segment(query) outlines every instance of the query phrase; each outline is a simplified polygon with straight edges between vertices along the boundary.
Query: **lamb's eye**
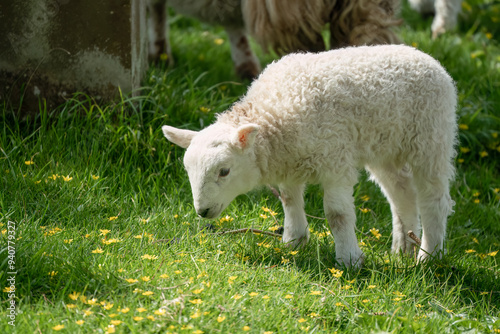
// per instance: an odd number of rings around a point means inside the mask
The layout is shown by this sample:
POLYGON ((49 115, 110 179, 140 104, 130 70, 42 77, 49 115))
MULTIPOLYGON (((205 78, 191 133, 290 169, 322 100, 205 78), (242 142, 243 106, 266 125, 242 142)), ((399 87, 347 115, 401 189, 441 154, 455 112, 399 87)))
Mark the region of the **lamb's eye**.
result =
POLYGON ((224 168, 220 169, 219 173, 219 177, 225 177, 230 173, 230 169, 228 168, 224 168))

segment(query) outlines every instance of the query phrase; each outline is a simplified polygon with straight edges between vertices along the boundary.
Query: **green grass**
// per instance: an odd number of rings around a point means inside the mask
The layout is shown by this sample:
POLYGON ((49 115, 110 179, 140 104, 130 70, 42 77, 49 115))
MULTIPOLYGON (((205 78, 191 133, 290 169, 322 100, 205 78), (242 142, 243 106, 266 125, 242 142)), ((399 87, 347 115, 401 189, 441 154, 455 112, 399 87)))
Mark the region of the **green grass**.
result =
MULTIPOLYGON (((245 93, 247 83, 240 83, 231 68, 228 43, 217 46, 213 39, 226 37, 222 31, 178 16, 173 22, 172 35, 176 65, 173 69, 151 69, 139 97, 124 97, 115 103, 97 103, 90 97, 80 95, 53 111, 41 107, 39 118, 23 121, 16 119, 4 104, 0 111, 0 333, 50 333, 62 325, 60 332, 73 333, 105 332, 130 333, 238 333, 248 329, 252 333, 334 332, 343 333, 429 333, 446 332, 500 333, 500 251, 500 187, 499 159, 500 155, 500 27, 491 20, 500 18, 500 5, 471 3, 457 30, 434 41, 430 39, 430 19, 423 19, 404 6, 402 16, 406 19, 399 33, 407 44, 413 44, 440 60, 456 81, 460 100, 460 152, 456 162, 459 171, 451 191, 456 204, 447 229, 447 255, 442 259, 419 265, 413 259, 390 254, 391 222, 389 206, 377 187, 362 172, 354 193, 358 210, 357 235, 368 258, 363 269, 332 273, 333 268, 341 269, 334 260, 334 242, 323 219, 310 218, 311 242, 296 253, 272 237, 252 234, 212 235, 193 210, 189 181, 182 165, 183 151, 164 140, 160 128, 164 123, 197 130, 213 122, 214 114, 224 110, 245 93), (15 223, 15 277, 16 327, 8 325, 8 253, 9 221, 15 223)), ((238 197, 223 214, 229 217, 214 224, 220 229, 251 227, 268 230, 284 220, 280 203, 266 188, 238 197), (262 207, 275 211, 274 217, 262 207)), ((323 217, 321 189, 311 185, 306 195, 306 211, 313 216, 323 217)), ((265 64, 274 58, 258 53, 265 64)))

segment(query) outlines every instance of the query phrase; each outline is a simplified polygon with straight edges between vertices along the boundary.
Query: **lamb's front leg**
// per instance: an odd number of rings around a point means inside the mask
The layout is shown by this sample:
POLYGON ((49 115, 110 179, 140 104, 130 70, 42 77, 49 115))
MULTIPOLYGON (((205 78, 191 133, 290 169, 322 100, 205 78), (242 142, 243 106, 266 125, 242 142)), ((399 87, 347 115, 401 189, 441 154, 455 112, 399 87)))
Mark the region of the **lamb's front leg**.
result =
POLYGON ((324 201, 324 210, 332 233, 334 237, 336 256, 338 262, 347 266, 360 267, 363 263, 364 255, 358 245, 358 241, 355 232, 355 227, 356 219, 354 207, 354 200, 352 196, 352 187, 348 186, 342 187, 338 186, 328 187, 325 186, 324 201))
POLYGON ((281 198, 285 214, 284 231, 282 241, 287 244, 293 247, 300 245, 305 245, 309 239, 309 231, 304 209, 304 202, 303 195, 305 186, 303 183, 298 185, 280 185, 281 198))

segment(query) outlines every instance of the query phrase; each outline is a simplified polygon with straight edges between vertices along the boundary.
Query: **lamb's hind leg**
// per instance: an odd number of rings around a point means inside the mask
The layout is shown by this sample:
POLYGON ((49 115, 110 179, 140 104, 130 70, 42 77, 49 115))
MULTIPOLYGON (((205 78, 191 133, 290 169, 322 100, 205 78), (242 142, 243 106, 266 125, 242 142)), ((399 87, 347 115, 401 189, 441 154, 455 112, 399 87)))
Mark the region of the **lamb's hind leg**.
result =
POLYGON ((363 253, 359 247, 357 238, 355 234, 355 227, 356 219, 354 207, 354 201, 352 195, 352 185, 341 186, 337 185, 323 185, 325 189, 324 192, 324 210, 332 233, 334 237, 335 244, 336 258, 338 262, 347 266, 361 267, 364 257, 363 253))
POLYGON ((304 202, 303 195, 305 186, 303 183, 298 185, 280 185, 281 198, 285 214, 284 231, 282 241, 287 244, 293 247, 300 245, 305 245, 309 239, 309 231, 304 209, 304 202))
POLYGON ((413 246, 414 242, 406 234, 411 230, 419 236, 418 208, 417 207, 417 195, 415 186, 413 182, 413 175, 410 167, 406 165, 401 169, 396 168, 392 163, 382 167, 367 166, 366 169, 370 172, 372 180, 378 183, 390 204, 392 215, 393 229, 392 252, 404 252, 413 253, 413 246))
POLYGON ((446 230, 447 217, 453 212, 452 208, 454 203, 449 194, 449 177, 448 173, 415 173, 415 184, 417 188, 418 203, 423 231, 421 248, 418 254, 418 260, 424 260, 431 255, 441 256, 444 249, 444 241, 446 230))

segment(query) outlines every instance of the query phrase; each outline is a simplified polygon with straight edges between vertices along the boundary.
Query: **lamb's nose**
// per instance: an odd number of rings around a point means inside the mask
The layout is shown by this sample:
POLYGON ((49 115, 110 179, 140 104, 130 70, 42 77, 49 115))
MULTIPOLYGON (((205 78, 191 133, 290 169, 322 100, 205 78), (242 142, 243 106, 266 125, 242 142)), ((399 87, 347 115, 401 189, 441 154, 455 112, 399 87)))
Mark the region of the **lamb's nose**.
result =
POLYGON ((203 218, 207 217, 208 214, 210 209, 208 207, 207 209, 201 210, 200 210, 197 212, 199 216, 203 218))

